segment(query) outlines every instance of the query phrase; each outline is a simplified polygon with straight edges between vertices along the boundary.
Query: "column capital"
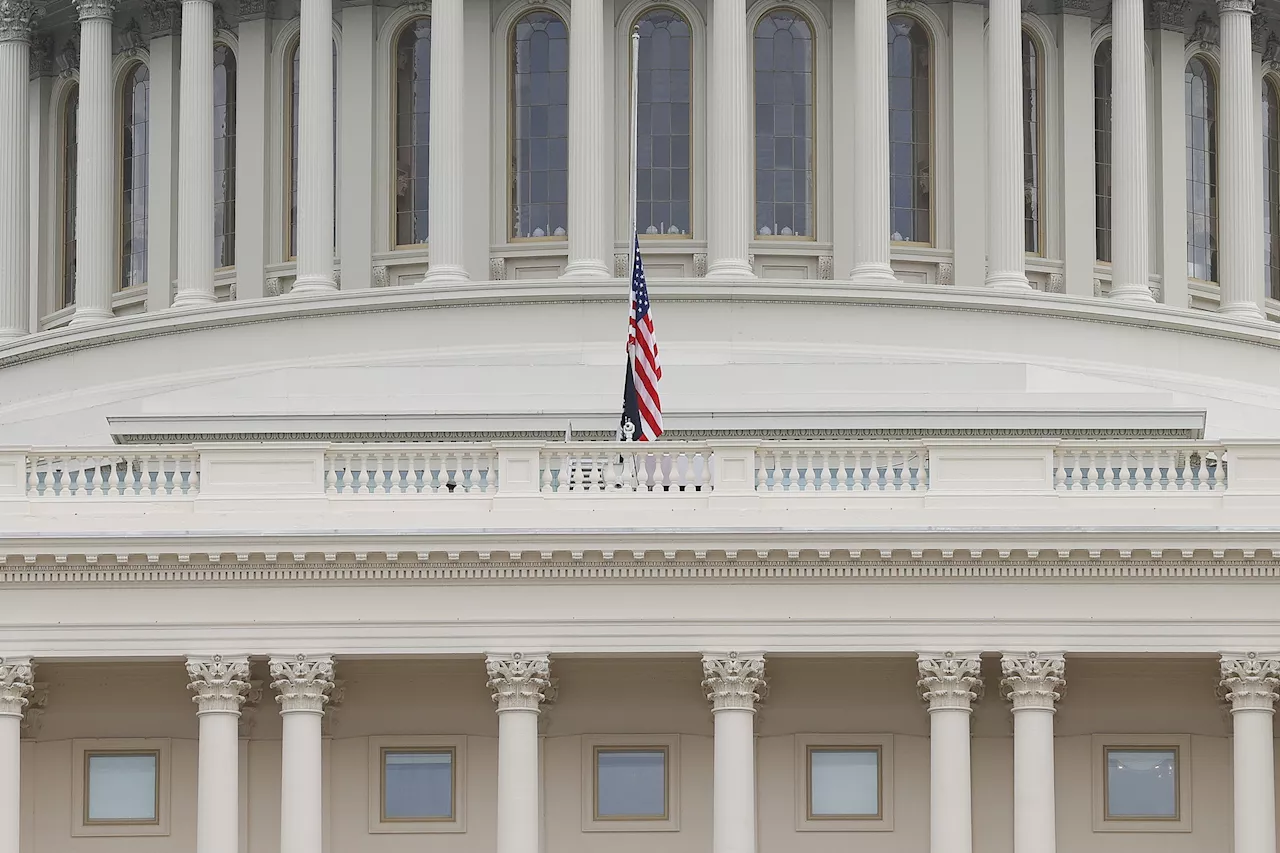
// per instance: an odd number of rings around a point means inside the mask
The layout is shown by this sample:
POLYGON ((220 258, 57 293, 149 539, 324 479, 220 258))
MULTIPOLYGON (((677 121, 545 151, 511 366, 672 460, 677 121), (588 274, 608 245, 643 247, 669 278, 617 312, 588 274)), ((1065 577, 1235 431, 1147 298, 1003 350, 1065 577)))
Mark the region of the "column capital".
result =
POLYGON ((12 657, 10 658, 0 658, 0 716, 14 716, 21 717, 28 704, 27 696, 33 691, 34 675, 34 665, 29 657, 12 657))
POLYGON ((80 20, 103 19, 111 22, 116 6, 116 0, 73 0, 76 9, 80 20))
POLYGON ((538 712, 550 685, 550 662, 548 654, 531 654, 516 653, 509 655, 486 655, 487 685, 491 691, 499 713, 512 710, 522 710, 538 712))
POLYGON ((239 715, 240 707, 244 704, 249 686, 249 663, 247 657, 225 657, 221 655, 206 656, 188 656, 186 664, 187 673, 191 679, 188 688, 194 691, 193 701, 198 705, 198 713, 230 713, 239 715))
POLYGON ((300 654, 290 657, 271 658, 269 667, 272 680, 272 687, 278 691, 277 701, 281 707, 281 713, 300 711, 323 713, 325 705, 329 702, 329 691, 333 689, 334 665, 331 656, 311 656, 300 654))
POLYGON ((32 0, 0 0, 0 42, 12 41, 27 42, 31 41, 34 24, 43 10, 32 0))
POLYGON ((754 711, 756 703, 762 700, 767 692, 767 683, 764 677, 765 657, 758 654, 743 655, 736 652, 724 654, 704 654, 702 661, 704 677, 702 684, 713 711, 730 710, 743 710, 754 711))
POLYGON ((1217 0, 1216 4, 1220 15, 1225 13, 1236 12, 1252 14, 1255 6, 1254 0, 1217 0))
POLYGON ((1030 652, 1025 654, 1005 653, 1002 657, 1002 693, 1012 704, 1014 712, 1026 709, 1055 710, 1055 704, 1060 698, 1065 685, 1064 671, 1065 661, 1063 654, 1030 652))
POLYGON ((983 682, 980 676, 981 659, 977 653, 962 653, 946 652, 941 654, 921 653, 918 657, 918 670, 921 677, 917 683, 929 711, 946 710, 957 710, 970 711, 973 702, 981 698, 983 691, 983 682))
POLYGON ((1261 710, 1273 713, 1277 695, 1277 688, 1280 684, 1280 656, 1273 654, 1260 654, 1255 651, 1244 654, 1223 654, 1220 659, 1220 692, 1224 700, 1230 704, 1232 712, 1247 710, 1261 710))

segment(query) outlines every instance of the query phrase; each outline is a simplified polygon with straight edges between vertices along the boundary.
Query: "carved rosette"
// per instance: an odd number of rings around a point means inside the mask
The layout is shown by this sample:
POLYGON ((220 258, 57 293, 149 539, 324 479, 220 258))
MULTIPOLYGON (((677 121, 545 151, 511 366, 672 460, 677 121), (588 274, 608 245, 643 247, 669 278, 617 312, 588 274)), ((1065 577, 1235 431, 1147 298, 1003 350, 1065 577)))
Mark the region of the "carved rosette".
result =
POLYGON ((929 711, 946 710, 957 710, 970 711, 973 703, 982 697, 983 684, 980 674, 981 661, 977 654, 958 654, 947 652, 941 655, 922 654, 918 656, 918 670, 921 677, 917 683, 929 711))
POLYGON ((702 684, 713 711, 730 710, 743 710, 754 711, 756 703, 763 699, 767 691, 767 683, 764 677, 765 658, 761 655, 740 655, 734 651, 726 655, 710 654, 703 656, 704 679, 702 684))
POLYGON ((25 42, 30 42, 34 23, 41 11, 33 0, 0 0, 0 42, 14 41, 25 42))
POLYGON ((116 0, 73 0, 80 21, 96 19, 111 21, 116 7, 116 0))
POLYGON ((269 669, 272 680, 272 687, 278 691, 277 701, 280 705, 282 713, 297 711, 323 713, 325 706, 329 701, 329 692, 333 689, 334 666, 331 656, 314 657, 300 654, 290 658, 272 658, 269 669))
POLYGON ((1062 654, 1045 654, 1031 652, 1025 655, 1015 654, 1005 654, 1002 659, 1002 691, 1006 699, 1011 701, 1014 711, 1028 709, 1055 710, 1055 704, 1060 698, 1065 685, 1064 671, 1066 663, 1062 654))
POLYGON ((1277 699, 1277 688, 1280 684, 1280 659, 1251 652, 1244 656, 1222 655, 1220 662, 1220 691, 1224 700, 1230 704, 1232 713, 1239 711, 1256 710, 1274 712, 1274 706, 1277 699))
POLYGON ((186 667, 191 681, 188 686, 194 692, 193 701, 198 705, 199 713, 226 713, 239 714, 249 688, 249 663, 247 657, 227 658, 220 655, 202 657, 188 656, 186 667))
POLYGON ((0 716, 13 716, 21 718, 28 703, 27 697, 33 691, 34 677, 34 666, 30 658, 0 658, 0 716))
POLYGON ((486 657, 487 685, 491 691, 498 712, 517 710, 538 712, 550 686, 550 664, 548 655, 515 653, 511 655, 490 655, 486 657))

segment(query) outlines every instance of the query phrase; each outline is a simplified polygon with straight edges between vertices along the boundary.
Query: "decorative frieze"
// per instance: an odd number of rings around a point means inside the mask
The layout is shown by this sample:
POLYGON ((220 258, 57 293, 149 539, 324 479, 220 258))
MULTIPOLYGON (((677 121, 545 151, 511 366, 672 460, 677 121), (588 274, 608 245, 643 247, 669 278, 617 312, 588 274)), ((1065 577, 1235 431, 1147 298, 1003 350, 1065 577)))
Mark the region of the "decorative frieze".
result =
POLYGON ((117 35, 118 52, 124 56, 132 58, 139 56, 146 43, 139 21, 135 18, 129 20, 117 35))
POLYGON ((491 281, 501 281, 506 279, 506 260, 502 257, 494 257, 490 259, 489 277, 491 281))
MULTIPOLYGON (((1219 38, 1219 25, 1208 15, 1207 11, 1201 11, 1194 24, 1187 43, 1198 49, 1207 49, 1217 46, 1219 38)), ((1239 3, 1249 3, 1251 8, 1251 0, 1228 0, 1228 2, 1239 3)), ((1220 11, 1229 11, 1229 9, 1223 9, 1220 4, 1220 11)))
POLYGON ((1091 0, 1060 0, 1059 5, 1059 14, 1083 16, 1090 16, 1092 12, 1092 5, 1091 0))
POLYGON ((707 252, 693 254, 693 261, 694 277, 702 278, 707 276, 708 256, 707 252))
POLYGON ((1148 26, 1153 29, 1171 30, 1181 33, 1185 31, 1188 0, 1154 0, 1151 4, 1148 19, 1148 26))
POLYGON ((487 684, 499 712, 513 710, 537 711, 546 698, 546 692, 550 686, 550 668, 548 655, 515 653, 511 655, 490 655, 486 657, 487 684))
POLYGON ((629 273, 631 262, 630 253, 614 253, 614 278, 629 279, 629 273))
POLYGON ((834 258, 830 255, 823 255, 818 257, 818 280, 834 280, 834 258))
POLYGON ((81 21, 96 19, 102 19, 110 21, 113 17, 116 6, 116 0, 72 0, 81 21))
POLYGON ((79 62, 79 38, 75 35, 71 35, 63 44, 56 56, 56 60, 59 76, 65 79, 78 72, 79 62))
POLYGON ((951 651, 940 654, 920 654, 917 659, 920 678, 917 683, 929 711, 952 709, 969 711, 973 703, 981 698, 983 691, 983 682, 980 676, 981 662, 978 653, 957 654, 951 651))
POLYGON ((32 36, 33 26, 41 13, 41 8, 32 0, 0 0, 0 42, 12 41, 29 42, 32 36))
POLYGON ((704 678, 702 684, 713 711, 728 710, 754 710, 757 703, 763 699, 767 691, 767 683, 764 677, 765 658, 761 655, 741 655, 735 651, 727 654, 708 654, 703 656, 703 668, 704 678))
POLYGON ((21 717, 28 704, 28 695, 33 691, 34 673, 34 665, 29 657, 14 657, 12 658, 0 658, 0 716, 16 716, 21 717))
POLYGON ((54 72, 54 43, 52 34, 34 35, 30 43, 29 56, 29 79, 52 76, 54 72))
POLYGON ((334 665, 331 656, 311 656, 300 654, 290 658, 274 658, 269 662, 273 688, 278 691, 277 701, 283 714, 293 711, 306 711, 322 713, 329 700, 329 692, 333 689, 334 665))
POLYGON ((238 16, 241 21, 250 20, 255 20, 274 17, 275 5, 274 0, 240 0, 238 8, 238 16))
POLYGON ((143 7, 143 18, 150 38, 175 37, 180 34, 181 24, 181 4, 172 0, 144 0, 143 7))
POLYGON ((188 656, 186 667, 191 680, 188 686, 194 692, 193 701, 198 705, 199 713, 238 713, 246 700, 246 694, 249 688, 249 663, 247 657, 237 657, 227 658, 221 655, 207 656, 188 656))
POLYGON ((1231 712, 1249 710, 1273 711, 1277 696, 1277 688, 1280 684, 1280 657, 1250 652, 1243 656, 1224 654, 1220 660, 1220 692, 1223 698, 1230 706, 1231 712))
POLYGON ((372 279, 372 287, 377 288, 384 288, 389 286, 390 282, 390 275, 389 268, 384 265, 380 265, 373 268, 372 279))
POLYGON ((1006 699, 1011 702, 1014 711, 1030 709, 1054 710, 1065 686, 1065 662, 1062 654, 1045 654, 1032 651, 1026 654, 1005 654, 1002 658, 1002 691, 1006 699))
POLYGON ((1254 12, 1251 19, 1251 41, 1253 52, 1260 53, 1263 51, 1269 30, 1269 23, 1267 18, 1261 7, 1257 7, 1254 12))

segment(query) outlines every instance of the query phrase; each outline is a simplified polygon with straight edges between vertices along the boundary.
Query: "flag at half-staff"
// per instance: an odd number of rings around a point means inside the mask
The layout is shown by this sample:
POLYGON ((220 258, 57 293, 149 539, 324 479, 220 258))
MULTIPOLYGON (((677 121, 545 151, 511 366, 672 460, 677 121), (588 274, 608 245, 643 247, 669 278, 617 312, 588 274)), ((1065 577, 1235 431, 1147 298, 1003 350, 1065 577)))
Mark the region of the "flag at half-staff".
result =
POLYGON ((638 235, 633 235, 633 258, 627 350, 627 364, 621 426, 622 436, 628 440, 649 441, 657 439, 663 432, 662 413, 659 387, 662 371, 643 265, 639 250, 638 235))

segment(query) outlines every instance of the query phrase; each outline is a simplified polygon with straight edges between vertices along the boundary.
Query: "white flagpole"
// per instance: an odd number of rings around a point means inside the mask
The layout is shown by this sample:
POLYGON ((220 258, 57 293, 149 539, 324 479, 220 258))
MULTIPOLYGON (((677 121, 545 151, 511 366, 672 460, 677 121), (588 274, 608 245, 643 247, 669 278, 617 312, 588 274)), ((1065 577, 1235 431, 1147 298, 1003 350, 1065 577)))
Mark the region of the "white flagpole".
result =
MULTIPOLYGON (((628 335, 630 331, 631 313, 631 279, 634 274, 638 241, 637 222, 637 192, 638 126, 638 88, 640 31, 638 23, 634 28, 631 37, 630 65, 629 176, 629 202, 630 228, 632 236, 629 249, 630 265, 626 273, 627 285, 628 335)), ((623 429, 620 424, 618 431, 618 438, 630 441, 633 434, 623 435, 623 429)), ((629 371, 632 353, 628 347, 627 358, 629 371)), ((635 424, 635 429, 639 429, 639 424, 635 424)))

